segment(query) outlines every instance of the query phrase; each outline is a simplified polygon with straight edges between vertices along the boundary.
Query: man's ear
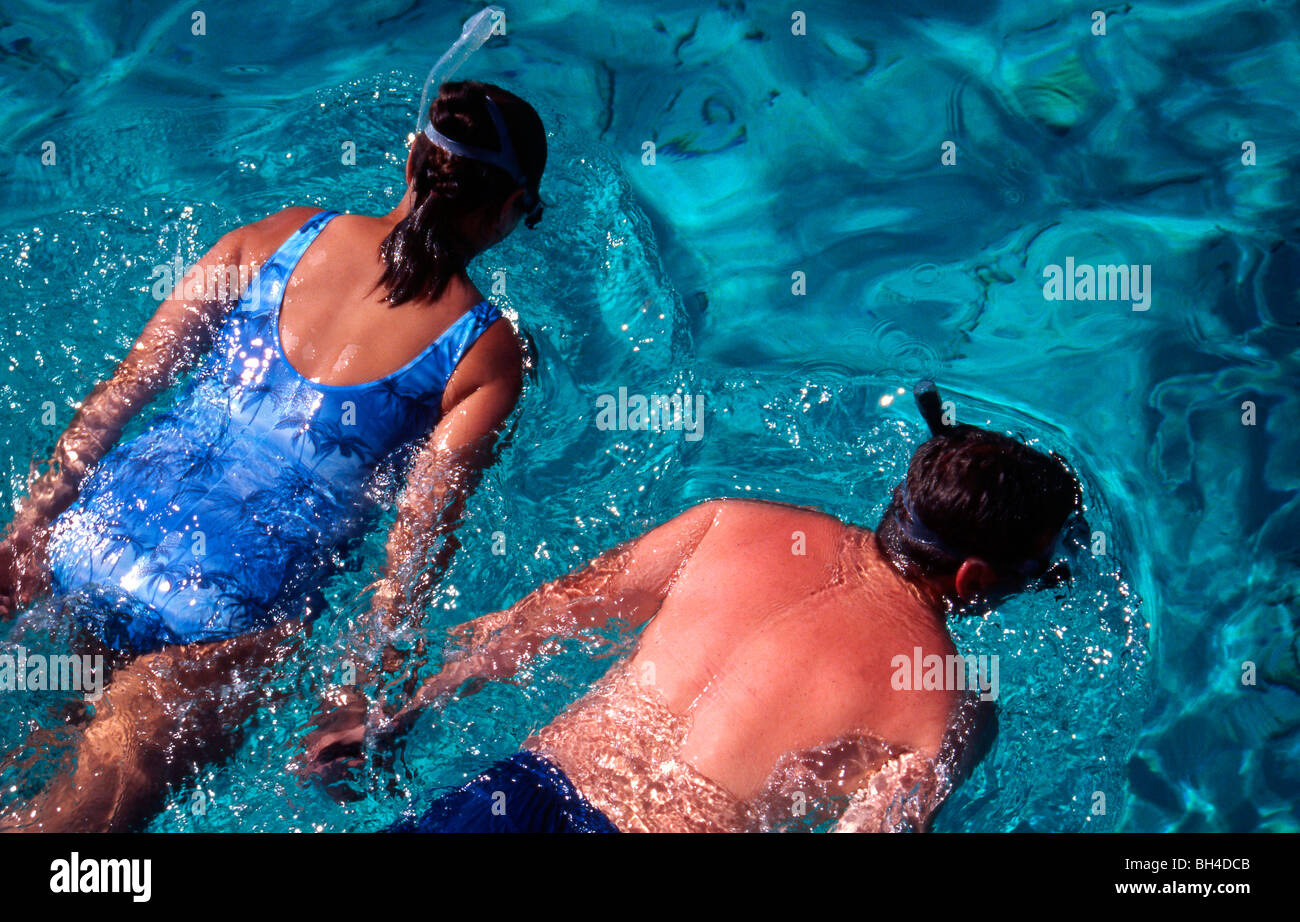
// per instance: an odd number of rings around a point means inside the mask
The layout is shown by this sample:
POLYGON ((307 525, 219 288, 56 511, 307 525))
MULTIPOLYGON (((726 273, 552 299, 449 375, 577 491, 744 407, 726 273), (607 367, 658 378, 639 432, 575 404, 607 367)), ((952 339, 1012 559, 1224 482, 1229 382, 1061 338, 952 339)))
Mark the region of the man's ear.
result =
POLYGON ((971 557, 964 560, 955 574, 955 587, 958 598, 972 598, 997 581, 998 577, 992 566, 981 558, 971 557))
POLYGON ((498 226, 508 223, 512 218, 513 213, 524 193, 523 188, 518 188, 505 199, 498 217, 498 226))

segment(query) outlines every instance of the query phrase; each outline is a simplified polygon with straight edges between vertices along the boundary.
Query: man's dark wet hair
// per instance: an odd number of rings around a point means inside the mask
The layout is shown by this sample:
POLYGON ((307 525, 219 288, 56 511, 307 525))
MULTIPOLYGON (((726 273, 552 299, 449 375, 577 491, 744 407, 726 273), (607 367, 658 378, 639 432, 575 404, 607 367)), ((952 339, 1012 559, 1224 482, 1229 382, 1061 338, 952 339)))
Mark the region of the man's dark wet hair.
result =
POLYGON ((973 426, 963 425, 945 428, 915 450, 904 483, 899 485, 875 532, 884 555, 909 578, 952 576, 966 556, 978 556, 990 564, 1001 577, 1016 576, 1016 567, 1040 554, 1044 543, 1056 535, 1081 502, 1079 483, 1060 458, 1039 452, 1013 438, 973 426), (909 521, 908 500, 923 529, 938 537, 938 542, 919 539, 909 521))

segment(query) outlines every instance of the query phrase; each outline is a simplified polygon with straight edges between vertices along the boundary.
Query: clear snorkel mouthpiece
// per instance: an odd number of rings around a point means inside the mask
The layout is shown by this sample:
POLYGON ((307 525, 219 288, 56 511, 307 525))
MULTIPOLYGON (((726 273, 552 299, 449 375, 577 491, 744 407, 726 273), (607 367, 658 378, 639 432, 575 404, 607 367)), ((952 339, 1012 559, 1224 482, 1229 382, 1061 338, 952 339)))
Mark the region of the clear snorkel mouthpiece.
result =
POLYGON ((488 6, 466 21, 460 36, 438 60, 429 73, 424 83, 417 114, 416 133, 421 133, 428 122, 428 110, 431 87, 436 95, 440 86, 477 50, 487 41, 504 12, 496 7, 488 6))

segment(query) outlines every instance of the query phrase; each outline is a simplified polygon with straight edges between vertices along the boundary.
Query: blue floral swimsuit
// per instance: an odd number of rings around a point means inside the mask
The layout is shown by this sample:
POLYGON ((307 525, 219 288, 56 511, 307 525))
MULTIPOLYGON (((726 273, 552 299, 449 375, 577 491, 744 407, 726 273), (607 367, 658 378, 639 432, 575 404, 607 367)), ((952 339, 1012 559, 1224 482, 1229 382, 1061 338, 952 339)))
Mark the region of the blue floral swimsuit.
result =
POLYGON ((321 212, 307 221, 272 255, 224 322, 210 353, 186 384, 173 408, 156 416, 147 431, 109 451, 83 482, 78 499, 55 521, 49 545, 52 589, 58 594, 91 596, 96 604, 77 607, 86 626, 114 648, 139 652, 167 644, 216 640, 258 630, 289 617, 315 617, 324 603, 319 588, 332 571, 338 549, 364 532, 376 504, 371 488, 380 465, 392 472, 439 420, 442 393, 462 356, 501 314, 486 300, 471 308, 422 353, 386 377, 360 384, 336 386, 313 383, 296 372, 285 358, 277 330, 286 282, 302 254, 337 212, 321 212))

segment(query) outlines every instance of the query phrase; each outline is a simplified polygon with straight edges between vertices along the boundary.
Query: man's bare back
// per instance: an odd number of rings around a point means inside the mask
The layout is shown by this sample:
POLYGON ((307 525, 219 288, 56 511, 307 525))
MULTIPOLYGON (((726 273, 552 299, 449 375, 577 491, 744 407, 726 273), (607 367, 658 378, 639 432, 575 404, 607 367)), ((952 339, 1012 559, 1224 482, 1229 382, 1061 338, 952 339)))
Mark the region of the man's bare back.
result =
POLYGON ((857 791, 864 804, 876 779, 874 823, 882 821, 888 802, 901 798, 903 777, 918 787, 915 823, 924 824, 923 800, 941 784, 936 761, 963 696, 957 691, 894 690, 892 658, 921 648, 926 655, 956 652, 941 621, 878 554, 871 533, 816 511, 764 502, 727 500, 701 504, 571 576, 544 587, 509 610, 469 624, 470 653, 427 684, 424 697, 450 690, 467 676, 512 670, 538 641, 617 617, 634 626, 650 619, 633 651, 585 696, 524 744, 555 762, 590 801, 623 830, 727 830, 771 828, 807 816, 837 817, 857 791))
MULTIPOLYGON (((916 449, 874 532, 811 509, 740 499, 707 501, 531 593, 508 609, 473 620, 451 632, 459 648, 401 709, 374 725, 374 741, 386 741, 409 726, 422 708, 512 674, 554 641, 617 623, 641 631, 633 651, 517 753, 393 828, 397 831, 661 831, 782 829, 836 820, 837 831, 926 829, 940 804, 978 758, 995 725, 990 696, 997 676, 967 671, 948 634, 945 621, 959 602, 1024 591, 1037 577, 1057 579, 1052 557, 1067 520, 1080 508, 1079 484, 1063 462, 1002 434, 945 421, 937 388, 923 381, 915 396, 933 436, 916 449)), ((324 776, 341 757, 358 754, 364 734, 322 726, 307 741, 308 763, 324 776)))

